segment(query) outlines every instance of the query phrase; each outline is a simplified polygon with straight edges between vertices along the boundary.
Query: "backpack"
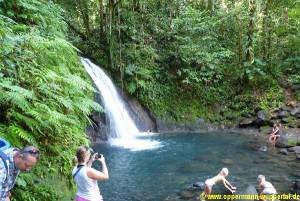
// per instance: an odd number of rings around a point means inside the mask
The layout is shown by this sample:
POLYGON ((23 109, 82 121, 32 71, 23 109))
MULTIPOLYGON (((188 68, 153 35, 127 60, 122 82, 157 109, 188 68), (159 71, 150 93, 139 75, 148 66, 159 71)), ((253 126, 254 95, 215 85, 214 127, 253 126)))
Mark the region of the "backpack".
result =
POLYGON ((9 160, 9 158, 3 151, 9 148, 10 148, 10 143, 5 140, 1 138, 0 139, 0 158, 3 160, 4 166, 6 170, 6 177, 3 183, 7 183, 9 172, 8 166, 9 160))
POLYGON ((6 149, 10 148, 10 143, 2 138, 0 138, 0 150, 1 152, 5 150, 6 149))

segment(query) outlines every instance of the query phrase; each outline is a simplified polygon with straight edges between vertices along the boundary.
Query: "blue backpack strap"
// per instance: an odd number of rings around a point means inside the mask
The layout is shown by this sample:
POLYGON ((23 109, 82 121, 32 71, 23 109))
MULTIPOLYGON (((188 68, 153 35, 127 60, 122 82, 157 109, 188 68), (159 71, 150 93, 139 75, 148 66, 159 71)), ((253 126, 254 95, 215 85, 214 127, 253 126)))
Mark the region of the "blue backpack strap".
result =
POLYGON ((0 157, 2 160, 4 164, 4 166, 6 170, 6 177, 4 181, 4 183, 6 183, 8 179, 9 175, 9 171, 7 163, 9 162, 9 159, 7 155, 1 151, 0 152, 0 157))
POLYGON ((75 177, 84 166, 85 165, 79 165, 77 170, 73 175, 73 179, 75 179, 75 177))
POLYGON ((0 138, 0 151, 2 151, 9 148, 10 147, 10 143, 2 138, 0 138))

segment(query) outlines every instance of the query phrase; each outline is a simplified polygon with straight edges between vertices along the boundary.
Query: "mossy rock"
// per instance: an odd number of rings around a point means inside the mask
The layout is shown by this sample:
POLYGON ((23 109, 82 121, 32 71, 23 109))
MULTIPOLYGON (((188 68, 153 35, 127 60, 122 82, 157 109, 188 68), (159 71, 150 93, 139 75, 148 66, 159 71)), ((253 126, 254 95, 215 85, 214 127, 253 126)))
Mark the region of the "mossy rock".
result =
POLYGON ((285 136, 281 136, 276 143, 276 146, 282 148, 287 148, 297 146, 297 145, 299 142, 299 140, 297 138, 285 136))
POLYGON ((187 190, 184 190, 179 193, 181 199, 186 200, 193 198, 195 195, 196 197, 196 192, 191 191, 187 190))
POLYGON ((268 126, 262 126, 262 128, 261 126, 259 130, 261 134, 263 134, 267 135, 271 133, 272 131, 272 127, 268 126))
POLYGON ((298 142, 295 140, 290 139, 289 141, 288 139, 288 145, 292 147, 295 146, 297 146, 298 142))

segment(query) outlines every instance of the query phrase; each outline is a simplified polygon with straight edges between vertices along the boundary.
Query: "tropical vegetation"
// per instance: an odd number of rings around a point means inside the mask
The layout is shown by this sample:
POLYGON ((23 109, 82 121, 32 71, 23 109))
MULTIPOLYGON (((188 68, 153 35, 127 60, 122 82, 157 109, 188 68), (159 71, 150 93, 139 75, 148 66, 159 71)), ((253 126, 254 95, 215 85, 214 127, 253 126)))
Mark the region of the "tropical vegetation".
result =
POLYGON ((173 121, 191 121, 201 117, 212 122, 229 122, 244 112, 250 112, 256 108, 271 110, 290 100, 300 100, 300 92, 291 89, 300 86, 300 6, 299 0, 161 0, 56 0, 52 1, 40 0, 0 0, 0 136, 10 141, 12 145, 19 147, 29 144, 37 146, 42 152, 41 161, 34 171, 20 176, 12 200, 16 201, 69 200, 72 195, 72 185, 70 173, 74 150, 79 144, 89 143, 84 130, 90 123, 89 116, 92 111, 102 111, 102 107, 93 101, 95 91, 80 61, 79 55, 84 55, 92 59, 109 73, 115 82, 126 92, 137 98, 140 103, 154 113, 157 117, 169 119, 173 121))

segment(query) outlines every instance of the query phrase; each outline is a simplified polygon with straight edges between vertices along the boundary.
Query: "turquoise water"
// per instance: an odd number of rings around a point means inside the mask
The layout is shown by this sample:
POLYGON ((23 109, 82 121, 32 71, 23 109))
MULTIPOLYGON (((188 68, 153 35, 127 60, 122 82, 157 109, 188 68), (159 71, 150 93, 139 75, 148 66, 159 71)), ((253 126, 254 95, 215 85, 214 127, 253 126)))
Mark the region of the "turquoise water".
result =
MULTIPOLYGON (((270 146, 267 152, 258 152, 256 146, 258 139, 252 136, 245 136, 234 134, 225 134, 212 133, 208 134, 167 134, 152 136, 150 138, 161 142, 163 146, 157 149, 138 151, 133 151, 104 144, 97 145, 95 149, 98 152, 104 154, 110 174, 110 179, 99 183, 101 191, 105 200, 112 201, 158 201, 163 200, 169 195, 173 194, 197 181, 202 181, 217 174, 223 166, 229 168, 229 175, 227 179, 238 188, 238 191, 244 190, 249 184, 256 185, 256 179, 259 174, 264 174, 268 180, 270 180, 280 193, 288 192, 293 179, 295 178, 295 170, 299 167, 295 157, 289 157, 278 154, 276 149, 270 146)), ((223 188, 222 184, 218 184, 214 189, 218 189, 223 188)))

